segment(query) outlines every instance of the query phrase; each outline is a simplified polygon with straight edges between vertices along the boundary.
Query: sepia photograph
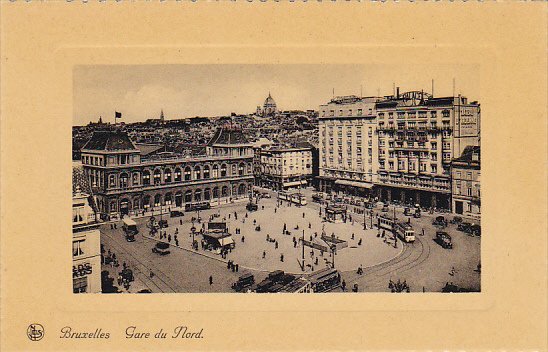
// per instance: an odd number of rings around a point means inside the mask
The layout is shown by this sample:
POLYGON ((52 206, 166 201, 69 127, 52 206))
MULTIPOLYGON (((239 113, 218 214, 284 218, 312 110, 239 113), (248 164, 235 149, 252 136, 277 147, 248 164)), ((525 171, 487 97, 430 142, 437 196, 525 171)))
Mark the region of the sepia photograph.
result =
POLYGON ((78 65, 73 70, 72 184, 72 288, 74 293, 425 293, 481 292, 481 169, 480 146, 481 106, 477 66, 461 66, 304 65, 225 65, 78 65))

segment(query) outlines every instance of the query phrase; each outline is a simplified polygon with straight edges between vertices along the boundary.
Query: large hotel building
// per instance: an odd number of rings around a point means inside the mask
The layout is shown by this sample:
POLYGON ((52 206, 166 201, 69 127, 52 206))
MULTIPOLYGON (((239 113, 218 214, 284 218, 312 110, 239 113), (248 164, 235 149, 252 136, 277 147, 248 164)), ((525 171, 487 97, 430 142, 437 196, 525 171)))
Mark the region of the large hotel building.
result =
POLYGON ((186 204, 208 201, 213 205, 248 197, 253 184, 253 148, 239 129, 223 128, 217 131, 206 146, 180 146, 172 151, 166 151, 163 147, 134 143, 124 131, 96 131, 81 151, 81 159, 86 177, 88 178, 98 211, 102 219, 120 218, 125 215, 134 215, 153 210, 182 208, 186 204))
POLYGON ((320 144, 320 187, 322 191, 336 190, 375 197, 381 200, 396 200, 405 203, 418 203, 423 206, 451 209, 451 160, 460 157, 466 146, 478 146, 480 133, 480 106, 478 102, 469 102, 464 96, 446 97, 433 97, 427 93, 416 91, 399 94, 399 90, 394 96, 361 98, 352 96, 333 99, 327 104, 320 106, 319 124, 320 144))

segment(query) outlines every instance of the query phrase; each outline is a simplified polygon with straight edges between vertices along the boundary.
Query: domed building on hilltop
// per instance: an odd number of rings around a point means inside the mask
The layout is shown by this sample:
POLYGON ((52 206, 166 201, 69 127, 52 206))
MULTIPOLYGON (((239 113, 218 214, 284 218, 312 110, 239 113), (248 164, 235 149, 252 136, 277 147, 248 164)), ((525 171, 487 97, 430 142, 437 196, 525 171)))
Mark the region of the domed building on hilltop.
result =
POLYGON ((278 112, 276 103, 269 92, 268 96, 265 100, 262 110, 259 106, 257 109, 257 114, 260 115, 265 116, 272 115, 278 112))

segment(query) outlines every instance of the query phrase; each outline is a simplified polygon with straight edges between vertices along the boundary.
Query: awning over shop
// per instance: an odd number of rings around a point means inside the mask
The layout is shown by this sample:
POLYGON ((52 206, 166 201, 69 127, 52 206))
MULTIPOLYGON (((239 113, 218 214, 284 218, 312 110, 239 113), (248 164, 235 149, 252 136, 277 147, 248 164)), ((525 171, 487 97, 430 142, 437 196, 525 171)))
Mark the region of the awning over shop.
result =
POLYGON ((220 244, 220 245, 224 247, 225 246, 230 245, 234 243, 234 239, 233 241, 232 237, 224 237, 219 239, 218 240, 220 244))
POLYGON ((307 181, 305 180, 300 180, 302 181, 298 181, 288 182, 283 184, 284 187, 289 187, 302 185, 306 185, 307 183, 307 181))
POLYGON ((352 181, 344 180, 340 180, 340 179, 335 181, 335 184, 349 186, 357 187, 361 188, 365 188, 369 189, 373 187, 373 185, 372 183, 364 182, 352 181))

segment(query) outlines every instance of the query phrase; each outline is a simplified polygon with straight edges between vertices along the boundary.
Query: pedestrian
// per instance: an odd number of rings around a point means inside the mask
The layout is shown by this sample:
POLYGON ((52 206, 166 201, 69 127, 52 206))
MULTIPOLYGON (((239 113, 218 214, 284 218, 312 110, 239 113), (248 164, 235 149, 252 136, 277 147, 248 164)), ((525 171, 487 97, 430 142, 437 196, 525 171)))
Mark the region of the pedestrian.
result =
POLYGON ((352 233, 351 238, 353 241, 355 237, 354 233, 352 233))
POLYGON ((426 235, 425 234, 425 230, 426 229, 422 228, 422 236, 426 235))
POLYGON ((345 280, 343 280, 341 285, 342 291, 345 291, 346 289, 346 284, 345 280))
POLYGON ((123 269, 126 269, 127 265, 125 261, 123 263, 123 269))
POLYGON ((245 236, 242 236, 241 241, 243 244, 245 241, 245 236))
POLYGON ((315 261, 315 265, 318 265, 318 257, 316 257, 315 261))
POLYGON ((304 219, 305 217, 305 213, 303 211, 302 216, 304 219))
POLYGON ((179 242, 177 238, 175 238, 175 245, 178 246, 179 246, 179 242))
POLYGON ((266 252, 264 250, 263 253, 262 257, 264 260, 266 256, 266 252))
POLYGON ((183 220, 181 218, 180 220, 180 225, 184 224, 183 223, 183 220))
POLYGON ((361 246, 362 242, 362 241, 361 237, 359 241, 358 240, 358 245, 361 246))
POLYGON ((308 226, 310 230, 311 228, 311 223, 309 221, 309 226, 308 226))
POLYGON ((209 281, 210 287, 213 283, 213 278, 211 275, 209 278, 209 281))
POLYGON ((285 255, 281 254, 280 259, 281 262, 284 262, 284 256, 285 255))
POLYGON ((274 213, 278 212, 277 211, 277 208, 274 208, 274 213))
POLYGON ((171 242, 171 236, 172 235, 168 234, 168 242, 171 242))
POLYGON ((239 270, 239 264, 236 264, 235 267, 236 272, 240 271, 239 270))
POLYGON ((278 242, 276 239, 275 244, 275 249, 278 249, 278 242))

